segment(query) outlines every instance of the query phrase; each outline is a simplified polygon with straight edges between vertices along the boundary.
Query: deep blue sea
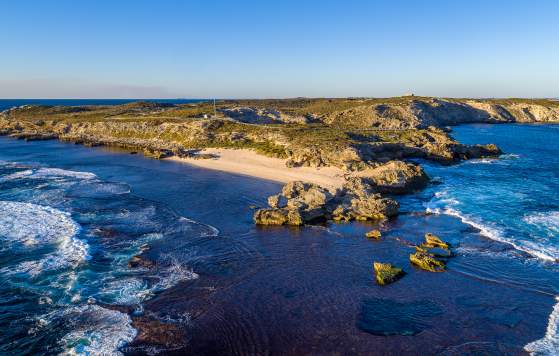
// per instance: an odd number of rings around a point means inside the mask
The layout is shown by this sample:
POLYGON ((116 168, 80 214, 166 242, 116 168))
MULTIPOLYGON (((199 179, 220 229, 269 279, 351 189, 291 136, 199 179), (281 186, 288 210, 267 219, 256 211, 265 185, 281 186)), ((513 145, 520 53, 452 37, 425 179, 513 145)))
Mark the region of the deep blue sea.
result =
POLYGON ((499 158, 473 160, 448 167, 422 162, 434 182, 422 192, 399 198, 403 212, 398 218, 378 226, 372 223, 330 224, 323 226, 297 228, 253 226, 251 205, 263 205, 267 197, 281 188, 275 183, 196 168, 175 162, 153 160, 106 148, 90 148, 54 141, 28 142, 0 137, 0 354, 153 354, 157 352, 183 354, 322 354, 327 353, 366 354, 372 350, 384 354, 521 354, 524 350, 540 355, 559 355, 559 277, 559 125, 501 125, 466 125, 454 128, 453 136, 464 143, 496 143, 506 153, 499 158), (409 254, 425 232, 432 232, 453 243, 457 256, 450 260, 446 273, 428 273, 409 266, 409 254), (185 337, 160 344, 132 340, 143 331, 133 322, 139 317, 185 330, 185 337), (403 267, 408 275, 390 286, 380 287, 374 284, 371 267, 373 261, 390 262, 403 267), (154 268, 129 268, 129 258, 142 252, 155 262, 154 268), (362 235, 373 227, 383 230, 382 241, 365 240, 362 235))
POLYGON ((176 104, 181 104, 204 101, 208 99, 0 99, 0 112, 10 108, 25 105, 55 105, 70 106, 93 105, 119 105, 139 101, 145 101, 161 103, 176 104))

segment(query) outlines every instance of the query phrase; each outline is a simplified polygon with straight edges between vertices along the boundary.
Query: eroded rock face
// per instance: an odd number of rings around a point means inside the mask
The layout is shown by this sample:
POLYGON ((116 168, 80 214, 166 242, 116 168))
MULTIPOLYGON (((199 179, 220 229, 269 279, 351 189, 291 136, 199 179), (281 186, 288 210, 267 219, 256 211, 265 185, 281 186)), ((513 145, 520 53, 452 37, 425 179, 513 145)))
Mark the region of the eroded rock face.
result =
POLYGON ((254 214, 254 219, 257 224, 268 225, 300 225, 317 220, 324 219, 328 214, 328 208, 330 203, 334 197, 329 191, 315 184, 300 182, 302 181, 289 182, 284 186, 281 193, 268 198, 269 209, 260 209, 254 214))
POLYGON ((391 161, 372 169, 369 169, 359 173, 359 176, 366 178, 373 186, 375 190, 382 193, 403 194, 424 188, 429 183, 429 178, 422 168, 417 165, 400 161, 391 161))
POLYGON ((326 189, 314 184, 297 181, 286 184, 280 194, 272 196, 268 199, 269 208, 261 209, 255 212, 254 218, 255 224, 268 225, 300 225, 322 220, 363 220, 384 219, 396 215, 399 208, 398 203, 391 199, 383 197, 375 191, 370 184, 361 179, 356 179, 349 182, 344 187, 333 194, 326 189))

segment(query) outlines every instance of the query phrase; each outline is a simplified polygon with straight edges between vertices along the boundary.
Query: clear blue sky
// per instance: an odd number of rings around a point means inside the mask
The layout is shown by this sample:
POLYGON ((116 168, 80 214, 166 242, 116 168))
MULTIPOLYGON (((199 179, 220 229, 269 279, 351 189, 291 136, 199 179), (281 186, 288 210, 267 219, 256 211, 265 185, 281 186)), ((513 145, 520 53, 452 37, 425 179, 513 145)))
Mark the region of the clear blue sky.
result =
POLYGON ((0 0, 0 98, 46 98, 177 97, 198 98, 291 97, 394 96, 410 91, 423 95, 473 97, 559 97, 559 0, 501 0, 333 1, 307 1, 161 0, 157 1, 127 0, 0 0))

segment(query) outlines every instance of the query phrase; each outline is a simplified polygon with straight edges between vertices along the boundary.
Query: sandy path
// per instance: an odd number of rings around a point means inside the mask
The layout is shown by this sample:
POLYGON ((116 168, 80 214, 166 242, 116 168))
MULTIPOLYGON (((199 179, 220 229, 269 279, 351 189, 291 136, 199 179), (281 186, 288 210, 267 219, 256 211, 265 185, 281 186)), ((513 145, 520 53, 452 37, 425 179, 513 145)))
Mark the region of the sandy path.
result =
POLYGON ((186 163, 199 167, 233 173, 250 176, 283 183, 298 180, 315 183, 324 187, 334 189, 341 187, 344 181, 342 169, 331 167, 311 168, 313 167, 301 167, 289 168, 285 166, 285 160, 276 158, 272 158, 257 154, 253 151, 244 149, 237 150, 231 149, 211 149, 202 150, 201 153, 210 153, 218 156, 218 158, 212 159, 198 159, 173 157, 169 159, 186 163))

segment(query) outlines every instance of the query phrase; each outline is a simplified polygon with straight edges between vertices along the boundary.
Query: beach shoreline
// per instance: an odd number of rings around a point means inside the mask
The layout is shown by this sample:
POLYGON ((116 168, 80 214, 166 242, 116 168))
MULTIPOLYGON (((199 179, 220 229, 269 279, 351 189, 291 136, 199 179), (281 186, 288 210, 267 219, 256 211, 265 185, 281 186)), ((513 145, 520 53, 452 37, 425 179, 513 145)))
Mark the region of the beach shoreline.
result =
POLYGON ((336 167, 286 167, 286 159, 274 158, 265 156, 248 149, 226 149, 208 148, 199 152, 203 154, 210 154, 215 156, 215 158, 200 159, 192 158, 182 158, 174 156, 166 159, 173 161, 184 163, 197 167, 252 177, 282 183, 287 183, 293 181, 303 181, 317 184, 328 189, 333 190, 341 188, 345 181, 344 174, 344 170, 336 167))

